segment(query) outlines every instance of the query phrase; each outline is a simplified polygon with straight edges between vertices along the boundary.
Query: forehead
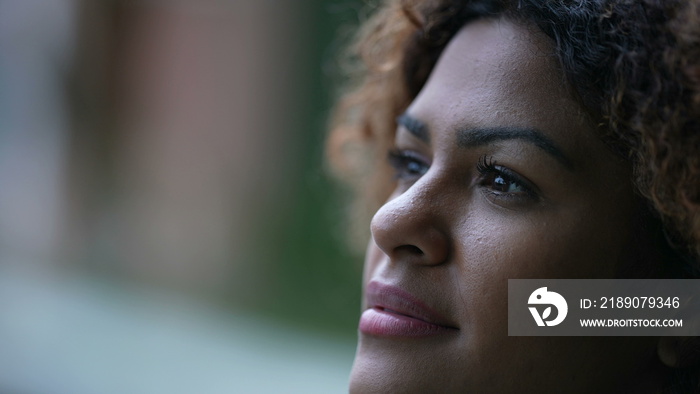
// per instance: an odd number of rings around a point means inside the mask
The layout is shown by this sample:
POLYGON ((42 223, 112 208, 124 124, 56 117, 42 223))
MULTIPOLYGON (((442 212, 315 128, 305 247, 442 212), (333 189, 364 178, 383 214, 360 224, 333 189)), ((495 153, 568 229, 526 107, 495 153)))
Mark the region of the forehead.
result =
POLYGON ((553 42, 536 28, 521 25, 502 19, 485 19, 472 22, 463 27, 450 42, 443 52, 424 88, 407 111, 427 123, 431 130, 447 130, 459 127, 527 126, 545 130, 555 139, 569 139, 580 130, 580 138, 595 138, 590 122, 571 93, 554 53, 553 42))

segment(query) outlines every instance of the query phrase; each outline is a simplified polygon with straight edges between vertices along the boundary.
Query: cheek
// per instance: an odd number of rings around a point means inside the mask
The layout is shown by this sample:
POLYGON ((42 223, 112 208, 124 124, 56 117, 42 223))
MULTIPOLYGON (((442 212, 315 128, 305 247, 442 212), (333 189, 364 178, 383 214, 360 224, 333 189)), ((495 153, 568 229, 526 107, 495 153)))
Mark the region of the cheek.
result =
MULTIPOLYGON (((485 365, 499 364, 513 371, 528 371, 533 362, 540 362, 553 368, 561 367, 563 371, 568 367, 575 371, 575 366, 552 364, 551 349, 544 345, 550 340, 546 338, 527 339, 507 337, 508 279, 531 278, 613 278, 617 261, 624 248, 624 236, 604 229, 613 226, 620 218, 588 217, 584 220, 573 218, 586 216, 573 214, 556 218, 541 216, 536 220, 520 217, 500 218, 487 211, 472 216, 470 221, 459 229, 456 242, 454 273, 458 278, 459 294, 463 304, 459 319, 465 327, 466 336, 462 345, 472 359, 478 360, 485 365), (504 353, 510 354, 507 361, 502 358, 504 353)), ((571 344, 565 340, 558 346, 565 350, 579 349, 571 344)), ((484 378, 491 376, 486 369, 483 374, 484 378)), ((580 349, 586 349, 585 343, 580 349)), ((524 382, 528 377, 522 377, 524 382)))
POLYGON ((488 212, 482 212, 479 220, 475 217, 458 231, 455 254, 455 273, 459 280, 459 294, 469 304, 462 319, 486 330, 507 331, 507 279, 534 279, 613 278, 629 247, 626 231, 620 231, 622 218, 572 214, 547 217, 543 215, 535 219, 529 219, 524 216, 498 217, 488 212))
POLYGON ((474 221, 477 226, 461 229, 456 254, 459 260, 460 275, 466 277, 469 282, 485 282, 521 278, 610 278, 614 276, 618 265, 622 262, 629 247, 630 240, 627 221, 622 218, 610 216, 573 213, 548 217, 544 215, 535 219, 529 219, 524 217, 512 218, 499 218, 494 215, 479 221, 474 221))

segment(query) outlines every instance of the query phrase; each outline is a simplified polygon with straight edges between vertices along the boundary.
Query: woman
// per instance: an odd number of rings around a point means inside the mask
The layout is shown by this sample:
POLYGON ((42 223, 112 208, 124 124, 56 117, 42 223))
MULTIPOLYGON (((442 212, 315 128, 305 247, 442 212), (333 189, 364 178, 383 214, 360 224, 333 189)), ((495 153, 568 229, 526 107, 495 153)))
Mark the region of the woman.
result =
POLYGON ((365 262, 363 310, 359 325, 360 339, 351 377, 351 392, 582 392, 697 392, 700 355, 697 338, 601 337, 509 337, 507 333, 507 280, 518 278, 697 278, 700 244, 700 10, 696 3, 663 0, 631 1, 536 1, 396 1, 388 1, 366 24, 354 49, 363 63, 354 85, 339 103, 328 150, 336 168, 360 190, 363 203, 382 200, 371 221, 371 236, 365 262))

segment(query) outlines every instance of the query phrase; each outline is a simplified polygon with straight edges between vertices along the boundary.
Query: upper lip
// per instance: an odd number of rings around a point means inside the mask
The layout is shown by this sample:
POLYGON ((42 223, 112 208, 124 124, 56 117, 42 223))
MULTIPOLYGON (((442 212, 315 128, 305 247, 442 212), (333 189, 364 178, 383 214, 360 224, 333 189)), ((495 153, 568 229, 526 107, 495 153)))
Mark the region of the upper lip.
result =
POLYGON ((413 318, 444 327, 458 329, 449 320, 417 298, 400 288, 376 281, 370 281, 366 287, 365 295, 368 308, 377 308, 413 318))

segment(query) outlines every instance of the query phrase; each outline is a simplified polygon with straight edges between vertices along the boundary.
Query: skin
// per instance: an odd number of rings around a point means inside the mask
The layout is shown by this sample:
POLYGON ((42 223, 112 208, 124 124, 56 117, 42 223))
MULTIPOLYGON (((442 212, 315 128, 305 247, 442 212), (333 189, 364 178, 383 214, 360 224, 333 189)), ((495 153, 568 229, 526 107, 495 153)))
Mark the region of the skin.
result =
MULTIPOLYGON (((657 339, 636 337, 509 337, 507 333, 507 279, 512 278, 613 278, 628 274, 655 257, 654 252, 639 246, 653 244, 647 235, 640 232, 638 205, 632 188, 630 166, 616 158, 597 136, 593 125, 574 98, 554 57, 552 41, 537 30, 502 19, 478 20, 463 27, 447 46, 425 86, 405 113, 424 126, 397 127, 394 149, 405 157, 395 165, 398 179, 396 190, 371 221, 372 236, 365 261, 364 285, 374 281, 401 288, 444 316, 457 329, 441 335, 415 338, 381 337, 361 333, 350 385, 351 393, 428 392, 522 393, 527 392, 659 392, 665 371, 657 356, 657 339), (497 139, 481 144, 473 142, 474 134, 509 128, 537 129, 562 153, 559 158, 524 138, 497 139), (479 161, 494 164, 497 170, 479 171, 479 161), (508 179, 500 170, 518 176, 508 179)), ((363 299, 363 311, 369 307, 363 299)))

